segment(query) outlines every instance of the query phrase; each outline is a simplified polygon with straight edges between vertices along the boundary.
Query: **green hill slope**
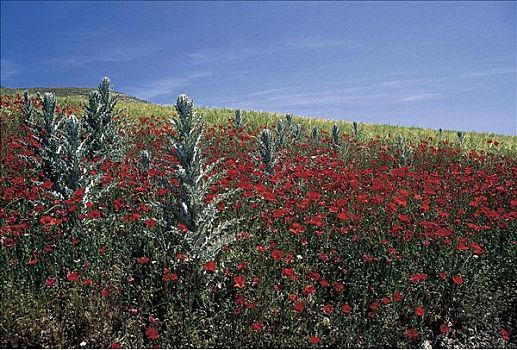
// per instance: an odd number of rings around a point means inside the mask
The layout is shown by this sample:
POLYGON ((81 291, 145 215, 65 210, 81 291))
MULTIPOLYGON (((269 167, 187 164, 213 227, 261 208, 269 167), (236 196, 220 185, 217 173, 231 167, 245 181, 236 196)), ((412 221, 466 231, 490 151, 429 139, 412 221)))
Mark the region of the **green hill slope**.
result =
MULTIPOLYGON (((406 142, 414 144, 423 140, 431 144, 436 144, 441 141, 459 143, 457 130, 440 130, 401 126, 364 123, 358 123, 360 137, 366 140, 377 140, 387 143, 396 142, 401 135, 406 142)), ((171 116, 175 114, 173 106, 155 104, 119 92, 121 99, 119 106, 123 115, 132 119, 137 119, 141 117, 151 117, 158 122, 167 122, 171 116)), ((517 137, 514 136, 465 131, 463 145, 465 149, 488 150, 496 150, 504 154, 517 155, 517 137), (494 145, 493 141, 497 141, 494 145)), ((300 124, 304 133, 309 136, 313 128, 317 127, 321 133, 329 132, 334 124, 338 124, 342 134, 353 135, 353 121, 341 120, 333 120, 322 118, 293 116, 293 124, 300 124)), ((63 106, 69 105, 81 110, 87 95, 93 89, 85 88, 42 88, 28 88, 31 94, 49 92, 57 94, 59 104, 63 106)), ((245 126, 253 128, 274 128, 279 120, 285 120, 285 114, 260 111, 243 111, 245 126)), ((197 108, 209 124, 228 124, 233 118, 235 110, 228 108, 219 108, 201 107, 197 108)), ((20 88, 1 88, 1 95, 7 95, 22 94, 24 89, 20 88)))

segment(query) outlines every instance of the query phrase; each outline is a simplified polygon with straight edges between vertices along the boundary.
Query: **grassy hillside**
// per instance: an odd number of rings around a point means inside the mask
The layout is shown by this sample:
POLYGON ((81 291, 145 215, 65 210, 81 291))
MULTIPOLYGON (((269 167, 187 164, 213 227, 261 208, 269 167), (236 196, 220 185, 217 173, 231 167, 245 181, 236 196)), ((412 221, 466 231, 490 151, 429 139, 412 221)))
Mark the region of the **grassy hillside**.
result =
MULTIPOLYGON (((442 141, 458 143, 458 135, 456 130, 439 130, 411 127, 364 123, 358 123, 360 134, 365 140, 376 139, 389 143, 396 142, 401 135, 406 142, 414 143, 424 139, 432 145, 442 141)), ((130 96, 120 93, 116 93, 121 95, 121 100, 119 104, 122 114, 132 119, 136 119, 140 117, 152 117, 159 122, 167 122, 170 116, 175 114, 173 106, 155 104, 130 96)), ((517 137, 491 133, 465 132, 463 146, 467 149, 473 149, 486 151, 496 149, 505 154, 517 154, 517 137)), ((30 88, 28 92, 52 92, 57 95, 59 104, 63 106, 69 106, 81 110, 86 96, 91 89, 85 88, 30 88)), ((330 132, 334 123, 339 126, 343 134, 351 134, 353 121, 294 116, 293 123, 300 123, 306 135, 310 133, 315 126, 322 132, 330 132)), ((285 114, 257 111, 244 111, 244 118, 246 126, 253 128, 274 127, 278 120, 285 120, 285 114)), ((227 124, 233 117, 236 110, 228 108, 215 108, 202 107, 198 108, 209 124, 227 124)), ((23 89, 10 89, 2 88, 1 95, 8 95, 23 94, 23 89)))
POLYGON ((100 99, 91 99, 83 111, 84 97, 72 96, 39 99, 26 101, 20 96, 2 96, 0 117, 0 287, 0 348, 403 348, 515 348, 517 289, 517 206, 515 138, 468 133, 461 148, 456 133, 362 124, 354 131, 348 122, 339 122, 342 133, 327 134, 334 121, 296 117, 291 122, 303 125, 305 137, 281 114, 244 111, 245 125, 232 121, 233 109, 197 108, 205 123, 195 117, 193 100, 179 95, 175 108, 131 101, 116 102, 106 78, 98 88, 100 99), (321 128, 323 136, 310 137, 313 125, 321 128), (402 133, 409 142, 394 143, 402 133), (285 119, 274 131, 277 119, 285 119), (470 146, 490 152, 471 151, 470 146))
MULTIPOLYGON (((9 95, 22 94, 26 90, 32 94, 48 92, 54 93, 57 97, 68 97, 70 96, 78 98, 83 98, 87 96, 92 89, 93 88, 75 87, 42 87, 20 88, 10 88, 2 87, 0 90, 0 95, 9 95)), ((115 92, 122 100, 138 102, 143 103, 147 103, 147 101, 131 96, 119 92, 115 92)))

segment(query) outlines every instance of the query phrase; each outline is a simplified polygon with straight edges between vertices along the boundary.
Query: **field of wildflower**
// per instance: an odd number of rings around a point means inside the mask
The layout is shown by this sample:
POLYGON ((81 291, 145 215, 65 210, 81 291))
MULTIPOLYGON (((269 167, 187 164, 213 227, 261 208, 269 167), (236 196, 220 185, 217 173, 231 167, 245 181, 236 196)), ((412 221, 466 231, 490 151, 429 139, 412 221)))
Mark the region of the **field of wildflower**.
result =
POLYGON ((0 347, 129 348, 382 348, 516 347, 517 309, 517 137, 391 127, 310 119, 276 114, 224 109, 197 108, 187 95, 179 95, 173 107, 118 100, 107 77, 86 97, 69 97, 57 100, 53 94, 1 94, 0 240, 0 347))

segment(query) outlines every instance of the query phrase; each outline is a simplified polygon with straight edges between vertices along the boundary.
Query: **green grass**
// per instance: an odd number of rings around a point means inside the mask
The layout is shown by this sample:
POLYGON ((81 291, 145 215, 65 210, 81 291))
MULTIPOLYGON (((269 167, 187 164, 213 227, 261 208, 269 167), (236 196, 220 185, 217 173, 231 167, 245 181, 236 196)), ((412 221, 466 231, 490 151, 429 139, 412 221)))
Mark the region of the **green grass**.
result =
MULTIPOLYGON (((414 127, 410 127, 363 123, 358 123, 361 133, 361 137, 366 140, 377 139, 387 143, 396 142, 399 136, 403 136, 406 142, 412 144, 425 140, 434 146, 441 141, 458 143, 457 130, 442 130, 441 134, 438 130, 414 127)), ((487 151, 494 151, 511 156, 517 155, 517 137, 513 136, 490 133, 470 132, 465 132, 463 148, 487 151), (494 139, 500 143, 497 147, 486 142, 494 139)), ((166 122, 175 112, 173 106, 153 104, 127 95, 122 95, 123 97, 118 105, 124 115, 132 119, 137 119, 141 117, 150 117, 158 122, 166 122)), ((313 127, 330 132, 333 124, 338 124, 343 134, 352 134, 352 121, 294 116, 292 122, 301 124, 305 133, 309 134, 313 127)), ((286 119, 284 114, 258 111, 244 111, 245 126, 253 128, 274 127, 278 120, 286 119)), ((81 89, 81 94, 74 94, 78 88, 34 88, 33 90, 54 92, 58 97, 58 103, 81 109, 85 101, 85 96, 88 89, 81 89)), ((197 109, 209 124, 227 124, 234 114, 235 109, 223 108, 212 108, 202 107, 197 109)), ((22 90, 2 88, 2 94, 9 94, 22 93, 22 90)))

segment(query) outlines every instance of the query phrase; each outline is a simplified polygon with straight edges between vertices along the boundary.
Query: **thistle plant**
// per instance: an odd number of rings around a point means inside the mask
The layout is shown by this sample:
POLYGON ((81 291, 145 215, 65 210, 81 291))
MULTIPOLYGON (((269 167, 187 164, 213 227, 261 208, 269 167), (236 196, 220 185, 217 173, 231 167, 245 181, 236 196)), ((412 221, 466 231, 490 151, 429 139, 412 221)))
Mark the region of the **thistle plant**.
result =
POLYGON ((32 101, 30 97, 29 93, 26 89, 24 92, 24 103, 22 107, 22 113, 23 123, 25 126, 29 126, 32 120, 33 110, 32 101))
POLYGON ((361 135, 362 131, 357 122, 353 122, 352 125, 352 133, 355 139, 359 140, 361 135))
POLYGON ((311 139, 314 143, 315 142, 319 141, 319 130, 317 126, 314 126, 311 131, 311 139))
POLYGON ((279 120, 276 127, 276 132, 277 136, 276 141, 278 148, 282 148, 285 147, 286 143, 288 126, 287 123, 279 120))
MULTIPOLYGON (((33 149, 38 157, 33 159, 38 170, 42 171, 44 177, 53 182, 55 190, 57 188, 60 175, 61 161, 59 157, 60 148, 60 144, 58 132, 60 124, 55 115, 56 97, 51 93, 45 93, 43 99, 43 112, 38 112, 39 118, 33 122, 29 119, 26 119, 34 139, 40 146, 33 149)), ((29 102, 23 105, 29 109, 29 102)), ((31 116, 32 119, 32 112, 30 112, 31 116)), ((27 93, 27 99, 29 97, 27 93)))
POLYGON ((87 152, 85 145, 86 140, 81 141, 81 125, 76 117, 73 115, 64 120, 64 125, 65 129, 63 135, 60 140, 61 152, 61 160, 62 158, 60 173, 62 183, 60 184, 61 194, 66 197, 71 195, 79 188, 84 188, 88 193, 91 186, 92 178, 87 171, 84 160, 87 152))
POLYGON ((403 136, 401 135, 399 135, 396 143, 397 151, 398 149, 400 163, 401 165, 405 165, 407 160, 406 156, 405 147, 405 141, 403 136))
POLYGON ((289 113, 288 114, 287 113, 285 117, 286 119, 286 127, 289 128, 292 126, 293 115, 289 113))
POLYGON ((276 143, 273 136, 272 132, 268 129, 264 129, 261 133, 260 138, 259 151, 262 163, 266 165, 266 170, 268 173, 272 173, 275 165, 277 161, 277 150, 276 143))
POLYGON ((465 133, 461 131, 458 131, 457 133, 457 137, 461 147, 462 146, 463 146, 464 141, 465 137, 465 133))
POLYGON ((295 141, 300 141, 303 135, 303 132, 301 124, 296 124, 292 126, 291 131, 292 129, 292 134, 295 141))
POLYGON ((119 125, 114 120, 115 108, 118 101, 118 97, 114 95, 112 87, 109 78, 105 77, 101 82, 96 91, 89 92, 88 103, 84 106, 85 112, 83 119, 83 124, 88 136, 86 145, 88 156, 91 159, 97 156, 118 156, 113 150, 122 150, 119 132, 119 125))
POLYGON ((331 144, 332 148, 336 149, 340 147, 341 142, 340 140, 341 134, 339 126, 336 124, 334 124, 331 131, 331 144))
POLYGON ((234 118, 234 127, 237 129, 243 128, 244 127, 243 114, 241 110, 239 109, 235 111, 234 118))
POLYGON ((147 174, 150 168, 151 159, 150 154, 148 150, 143 150, 140 152, 139 167, 139 168, 142 173, 143 174, 147 174))
POLYGON ((205 204, 205 198, 209 191, 211 185, 220 178, 220 174, 211 174, 218 161, 206 166, 206 158, 201 143, 203 132, 204 124, 201 118, 197 116, 193 109, 193 100, 187 96, 182 94, 177 99, 175 106, 178 116, 170 119, 174 132, 171 138, 173 151, 177 156, 179 163, 177 170, 179 185, 175 186, 165 179, 161 182, 173 193, 173 198, 159 205, 165 211, 167 219, 172 215, 178 223, 186 226, 189 232, 185 234, 170 222, 166 222, 167 229, 180 239, 181 244, 189 256, 195 259, 208 259, 216 255, 223 245, 231 241, 232 237, 226 230, 235 223, 236 219, 229 220, 217 223, 219 214, 216 207, 218 203, 232 195, 236 191, 229 191, 218 195, 209 203, 205 204))

